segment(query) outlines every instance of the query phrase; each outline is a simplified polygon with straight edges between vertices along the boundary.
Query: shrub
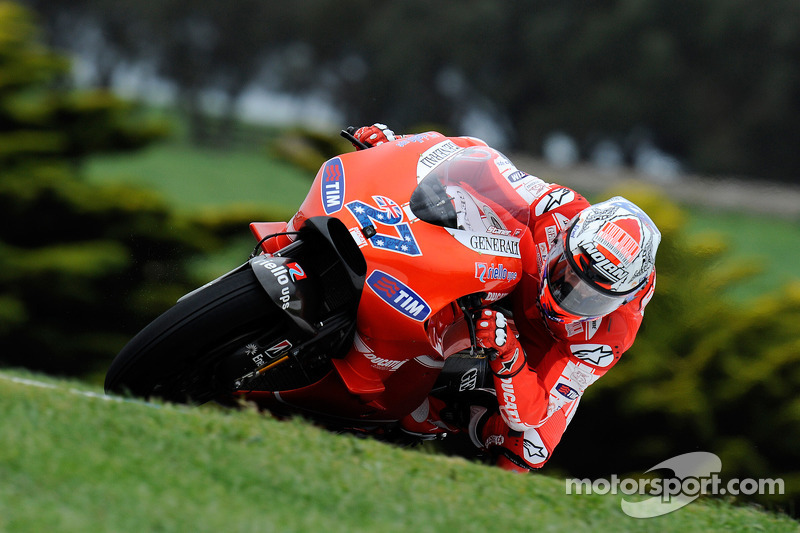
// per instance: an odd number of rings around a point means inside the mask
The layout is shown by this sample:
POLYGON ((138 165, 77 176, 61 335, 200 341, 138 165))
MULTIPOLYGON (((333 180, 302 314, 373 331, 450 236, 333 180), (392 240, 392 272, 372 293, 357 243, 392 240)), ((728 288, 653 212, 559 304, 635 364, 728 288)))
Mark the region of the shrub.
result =
POLYGON ((63 77, 68 62, 38 43, 36 27, 27 11, 14 3, 0 1, 0 362, 55 373, 82 374, 103 367, 129 337, 187 289, 186 264, 191 254, 214 244, 213 234, 174 212, 152 193, 121 186, 94 187, 81 180, 80 164, 87 155, 107 151, 135 149, 161 137, 166 131, 162 125, 140 120, 134 107, 102 91, 69 91, 63 77))

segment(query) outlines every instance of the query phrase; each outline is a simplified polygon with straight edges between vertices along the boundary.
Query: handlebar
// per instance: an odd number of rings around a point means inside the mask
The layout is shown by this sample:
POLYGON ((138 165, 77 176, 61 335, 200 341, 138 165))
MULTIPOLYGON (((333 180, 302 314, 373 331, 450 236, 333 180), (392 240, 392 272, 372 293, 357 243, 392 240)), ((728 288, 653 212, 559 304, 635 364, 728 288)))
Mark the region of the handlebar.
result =
POLYGON ((353 135, 356 130, 355 126, 350 126, 345 129, 341 130, 340 135, 356 146, 360 149, 367 149, 371 147, 364 143, 359 140, 353 135))

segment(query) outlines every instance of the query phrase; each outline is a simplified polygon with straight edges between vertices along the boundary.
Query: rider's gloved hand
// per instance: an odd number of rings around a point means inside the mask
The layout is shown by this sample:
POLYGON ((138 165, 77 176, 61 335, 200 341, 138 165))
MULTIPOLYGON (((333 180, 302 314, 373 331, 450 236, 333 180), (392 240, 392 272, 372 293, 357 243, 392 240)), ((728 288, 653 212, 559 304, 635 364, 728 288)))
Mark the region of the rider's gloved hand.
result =
POLYGON ((476 334, 478 343, 481 347, 492 350, 489 363, 492 372, 499 377, 510 377, 519 373, 526 366, 526 355, 513 333, 508 327, 508 323, 504 315, 500 312, 484 309, 476 322, 476 334))
MULTIPOLYGON (((396 139, 394 132, 384 124, 376 123, 370 126, 365 126, 360 128, 355 132, 354 137, 359 141, 363 143, 369 147, 373 147, 396 139)), ((354 144, 358 150, 362 148, 354 144)))

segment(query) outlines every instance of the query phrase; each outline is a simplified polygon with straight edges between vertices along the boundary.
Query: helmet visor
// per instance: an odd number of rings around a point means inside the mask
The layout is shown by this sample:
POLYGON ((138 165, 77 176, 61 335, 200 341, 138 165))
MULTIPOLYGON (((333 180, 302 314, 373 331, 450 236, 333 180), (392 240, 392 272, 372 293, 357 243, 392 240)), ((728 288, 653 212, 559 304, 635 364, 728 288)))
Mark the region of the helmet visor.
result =
POLYGON ((613 311, 625 302, 628 294, 610 294, 602 292, 592 284, 584 280, 576 271, 564 250, 564 240, 562 235, 553 246, 547 256, 547 262, 545 272, 547 286, 555 303, 567 313, 582 317, 597 317, 605 315, 613 311))

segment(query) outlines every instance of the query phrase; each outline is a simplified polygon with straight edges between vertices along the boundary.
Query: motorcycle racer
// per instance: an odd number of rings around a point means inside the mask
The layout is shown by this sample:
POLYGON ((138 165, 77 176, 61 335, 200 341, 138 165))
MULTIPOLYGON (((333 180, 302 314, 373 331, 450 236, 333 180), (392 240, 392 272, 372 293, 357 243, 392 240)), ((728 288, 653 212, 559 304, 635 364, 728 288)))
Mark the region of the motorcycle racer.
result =
MULTIPOLYGON (((512 311, 510 316, 493 309, 483 309, 475 324, 478 343, 491 352, 490 361, 499 412, 477 405, 471 407, 467 431, 475 445, 496 455, 498 467, 521 472, 535 470, 546 464, 576 411, 585 390, 617 363, 622 355, 633 343, 655 288, 655 257, 661 234, 647 214, 627 199, 618 196, 594 205, 572 189, 543 181, 536 197, 530 204, 529 238, 520 245, 523 267, 521 279, 508 299, 512 311)), ((404 428, 414 433, 441 433, 453 428, 441 420, 442 402, 432 397, 402 421, 404 428)), ((368 148, 401 138, 384 125, 378 123, 355 130, 354 138, 368 148)))

